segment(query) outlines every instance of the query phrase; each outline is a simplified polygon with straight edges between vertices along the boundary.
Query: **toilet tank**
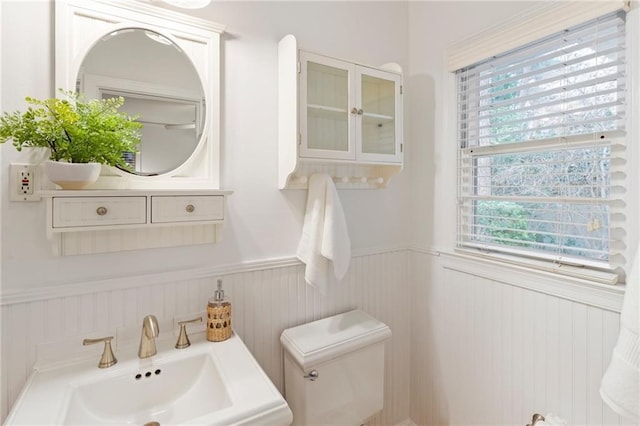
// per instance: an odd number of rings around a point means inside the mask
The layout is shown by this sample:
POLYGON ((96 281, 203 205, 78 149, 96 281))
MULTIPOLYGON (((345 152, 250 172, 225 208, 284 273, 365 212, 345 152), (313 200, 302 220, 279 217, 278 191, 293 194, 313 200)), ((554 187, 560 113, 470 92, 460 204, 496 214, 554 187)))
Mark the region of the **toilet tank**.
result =
POLYGON ((293 413, 293 425, 359 425, 383 409, 385 341, 392 335, 389 327, 361 310, 355 310, 287 329, 281 334, 281 342, 284 348, 285 397, 293 413))

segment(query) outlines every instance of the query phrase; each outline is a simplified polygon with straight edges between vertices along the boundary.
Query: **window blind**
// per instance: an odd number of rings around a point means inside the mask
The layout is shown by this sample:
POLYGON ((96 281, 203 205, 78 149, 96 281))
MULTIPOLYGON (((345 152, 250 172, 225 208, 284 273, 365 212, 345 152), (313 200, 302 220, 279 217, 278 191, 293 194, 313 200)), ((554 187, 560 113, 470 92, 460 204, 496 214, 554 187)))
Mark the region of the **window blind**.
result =
POLYGON ((563 30, 619 10, 630 10, 630 0, 561 0, 539 2, 534 6, 523 10, 519 16, 511 17, 507 22, 499 24, 469 38, 460 40, 448 47, 448 69, 452 72, 498 54, 517 48, 563 30))
POLYGON ((624 264, 625 232, 625 104, 626 88, 625 65, 625 12, 615 12, 560 32, 508 52, 457 70, 459 171, 458 245, 608 270, 619 268, 624 264))

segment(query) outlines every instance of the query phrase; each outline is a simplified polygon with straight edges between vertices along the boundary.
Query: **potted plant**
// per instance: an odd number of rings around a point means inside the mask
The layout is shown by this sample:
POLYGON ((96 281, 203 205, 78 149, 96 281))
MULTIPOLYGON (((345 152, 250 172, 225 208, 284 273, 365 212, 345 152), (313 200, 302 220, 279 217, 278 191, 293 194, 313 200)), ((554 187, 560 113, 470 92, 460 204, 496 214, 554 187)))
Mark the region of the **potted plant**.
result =
POLYGON ((50 180, 66 189, 79 189, 97 180, 102 164, 113 166, 129 170, 130 166, 124 160, 123 153, 136 152, 141 139, 140 132, 142 125, 132 117, 117 110, 125 103, 122 97, 102 99, 88 99, 75 92, 61 91, 66 98, 52 98, 41 100, 27 97, 26 101, 30 105, 25 112, 4 113, 0 120, 0 144, 12 138, 14 147, 19 151, 24 147, 42 147, 50 149, 50 161, 45 162, 45 170, 50 180), (76 169, 90 169, 91 176, 81 177, 72 176, 76 169))

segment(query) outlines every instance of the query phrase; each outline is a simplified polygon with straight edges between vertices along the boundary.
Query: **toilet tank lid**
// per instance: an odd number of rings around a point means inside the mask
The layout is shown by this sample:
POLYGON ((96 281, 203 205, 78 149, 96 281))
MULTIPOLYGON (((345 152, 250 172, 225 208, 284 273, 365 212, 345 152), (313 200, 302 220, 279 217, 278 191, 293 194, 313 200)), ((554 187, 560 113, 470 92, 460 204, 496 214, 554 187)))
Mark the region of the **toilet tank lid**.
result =
POLYGON ((318 364, 356 350, 388 339, 391 335, 391 331, 387 325, 359 309, 348 312, 298 326, 284 330, 280 339, 285 349, 304 371, 318 364))

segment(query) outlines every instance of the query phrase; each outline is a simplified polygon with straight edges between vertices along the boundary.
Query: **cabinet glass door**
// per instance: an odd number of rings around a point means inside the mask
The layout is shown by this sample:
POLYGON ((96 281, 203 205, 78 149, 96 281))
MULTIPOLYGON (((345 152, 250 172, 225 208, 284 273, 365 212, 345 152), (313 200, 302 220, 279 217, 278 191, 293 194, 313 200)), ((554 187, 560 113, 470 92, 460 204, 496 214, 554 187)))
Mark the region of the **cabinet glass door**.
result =
POLYGON ((400 161, 400 137, 401 123, 398 122, 400 115, 399 106, 400 76, 392 73, 371 69, 361 68, 359 74, 360 89, 358 103, 361 107, 357 114, 361 117, 360 134, 360 150, 362 159, 382 161, 400 161))
POLYGON ((350 88, 351 68, 350 64, 340 61, 307 53, 301 56, 301 81, 300 94, 301 104, 300 127, 302 143, 301 148, 301 156, 343 159, 355 158, 355 152, 353 147, 350 88))

